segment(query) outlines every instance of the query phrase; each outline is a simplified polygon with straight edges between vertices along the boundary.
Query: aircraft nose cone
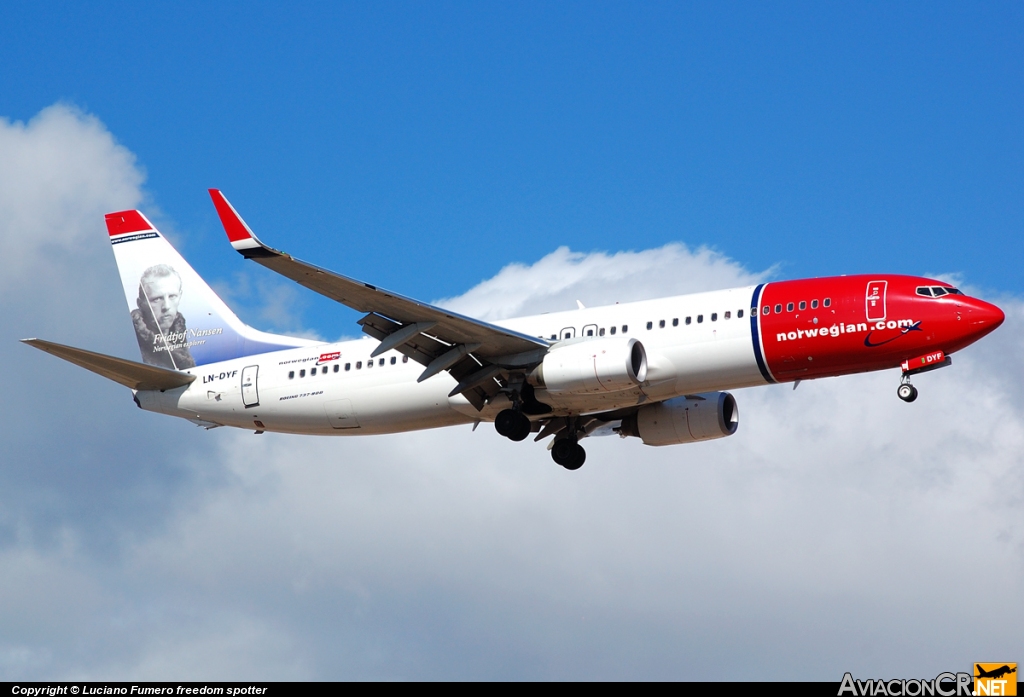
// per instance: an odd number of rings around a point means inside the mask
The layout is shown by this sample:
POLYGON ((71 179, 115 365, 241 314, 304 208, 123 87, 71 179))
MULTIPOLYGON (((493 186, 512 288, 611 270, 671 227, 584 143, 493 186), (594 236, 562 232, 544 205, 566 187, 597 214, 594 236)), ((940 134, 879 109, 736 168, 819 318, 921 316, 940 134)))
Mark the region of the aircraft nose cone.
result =
POLYGON ((968 322, 968 327, 971 334, 980 338, 992 331, 1008 317, 996 306, 976 298, 972 298, 965 318, 968 322))
POLYGON ((979 328, 983 328, 988 331, 992 331, 1003 323, 1005 319, 1005 315, 1001 309, 994 305, 980 300, 974 299, 971 305, 969 320, 971 324, 979 328))

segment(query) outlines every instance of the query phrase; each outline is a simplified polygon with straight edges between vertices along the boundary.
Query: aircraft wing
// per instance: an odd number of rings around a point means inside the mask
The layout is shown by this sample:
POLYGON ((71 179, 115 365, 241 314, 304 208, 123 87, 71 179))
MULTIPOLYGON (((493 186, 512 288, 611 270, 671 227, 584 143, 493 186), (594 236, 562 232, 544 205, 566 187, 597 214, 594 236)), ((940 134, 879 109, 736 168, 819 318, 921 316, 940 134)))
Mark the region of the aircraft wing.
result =
POLYGON ((395 349, 427 367, 418 380, 424 380, 442 371, 448 371, 459 383, 451 395, 462 393, 478 409, 501 388, 497 382, 507 369, 532 367, 542 359, 549 345, 547 341, 512 331, 415 300, 298 260, 261 242, 218 189, 209 189, 210 194, 233 248, 244 256, 312 290, 367 315, 358 321, 364 332, 382 342, 373 355, 395 349))
POLYGON ((135 390, 165 390, 188 385, 196 379, 194 375, 136 362, 43 340, 33 338, 21 340, 22 342, 68 361, 118 383, 135 390))

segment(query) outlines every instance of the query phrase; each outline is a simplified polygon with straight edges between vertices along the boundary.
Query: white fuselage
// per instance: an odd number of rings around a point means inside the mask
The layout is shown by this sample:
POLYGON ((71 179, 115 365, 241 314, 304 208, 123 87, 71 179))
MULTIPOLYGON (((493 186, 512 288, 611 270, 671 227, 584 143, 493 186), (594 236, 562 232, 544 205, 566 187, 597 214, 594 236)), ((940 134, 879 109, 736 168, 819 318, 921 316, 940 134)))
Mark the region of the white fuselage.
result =
MULTIPOLYGON (((270 352, 201 366, 186 371, 198 378, 186 387, 164 392, 141 391, 135 396, 141 408, 182 417, 199 423, 303 434, 346 435, 393 433, 489 420, 510 404, 502 394, 479 412, 463 396, 447 397, 457 383, 445 372, 417 383, 424 367, 393 350, 371 359, 370 355, 380 342, 367 338, 270 352)), ((578 342, 613 336, 633 337, 642 342, 649 360, 645 383, 630 389, 599 394, 559 396, 537 388, 536 399, 553 407, 555 415, 580 414, 617 409, 681 395, 767 384, 756 362, 749 314, 754 286, 511 319, 494 323, 518 332, 560 342, 578 342)))

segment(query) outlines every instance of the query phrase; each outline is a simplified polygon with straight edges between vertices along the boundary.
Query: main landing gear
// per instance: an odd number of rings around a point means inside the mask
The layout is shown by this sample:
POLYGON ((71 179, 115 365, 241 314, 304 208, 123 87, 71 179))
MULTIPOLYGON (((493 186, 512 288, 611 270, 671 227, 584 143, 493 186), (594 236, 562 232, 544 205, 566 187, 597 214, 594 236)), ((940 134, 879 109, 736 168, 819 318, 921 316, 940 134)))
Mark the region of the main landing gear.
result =
POLYGON ((535 398, 532 386, 526 383, 523 375, 512 375, 509 380, 509 385, 501 390, 508 394, 513 407, 500 411, 495 419, 495 429, 499 434, 517 442, 526 439, 532 431, 532 424, 527 415, 541 415, 551 411, 550 407, 539 402, 535 398))
MULTIPOLYGON (((551 412, 550 406, 539 403, 533 396, 532 387, 524 383, 521 377, 505 389, 512 403, 512 407, 500 411, 495 418, 494 425, 497 433, 516 442, 525 440, 533 430, 533 425, 526 414, 538 415, 551 412)), ((556 438, 551 447, 551 452, 554 462, 569 470, 578 470, 586 461, 586 452, 578 442, 577 418, 568 416, 565 420, 565 426, 549 430, 550 424, 542 430, 540 437, 557 432, 556 438)))
POLYGON ((904 374, 901 378, 901 383, 897 391, 898 397, 905 402, 910 403, 916 400, 918 396, 918 391, 910 382, 909 375, 904 374))
POLYGON ((494 422, 496 431, 501 435, 506 437, 515 442, 524 440, 529 436, 532 427, 529 418, 518 408, 503 409, 496 417, 494 422))
POLYGON ((583 447, 581 447, 575 437, 566 436, 555 441, 551 450, 552 458, 556 464, 558 464, 571 471, 578 470, 584 463, 586 459, 586 453, 583 447))
MULTIPOLYGON (((583 447, 579 445, 578 440, 575 419, 570 419, 568 428, 562 429, 551 447, 551 455, 555 463, 569 470, 578 470, 584 463, 586 459, 586 453, 583 447)), ((499 434, 514 441, 521 441, 526 439, 532 431, 532 424, 528 418, 521 409, 514 407, 500 411, 494 421, 495 429, 499 434)))

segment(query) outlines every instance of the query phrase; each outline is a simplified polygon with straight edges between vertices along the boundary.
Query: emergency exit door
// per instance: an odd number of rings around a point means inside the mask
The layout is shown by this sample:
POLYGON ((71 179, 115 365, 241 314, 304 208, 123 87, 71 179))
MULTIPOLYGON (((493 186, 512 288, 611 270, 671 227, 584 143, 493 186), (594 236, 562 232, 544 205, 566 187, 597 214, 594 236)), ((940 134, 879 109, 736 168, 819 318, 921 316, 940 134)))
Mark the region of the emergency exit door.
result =
POLYGON ((886 293, 887 281, 872 281, 867 284, 866 301, 866 316, 868 321, 874 321, 885 320, 886 316, 886 293))
POLYGON ((241 384, 243 406, 247 408, 258 406, 259 402, 257 382, 258 366, 249 366, 242 369, 241 384))

